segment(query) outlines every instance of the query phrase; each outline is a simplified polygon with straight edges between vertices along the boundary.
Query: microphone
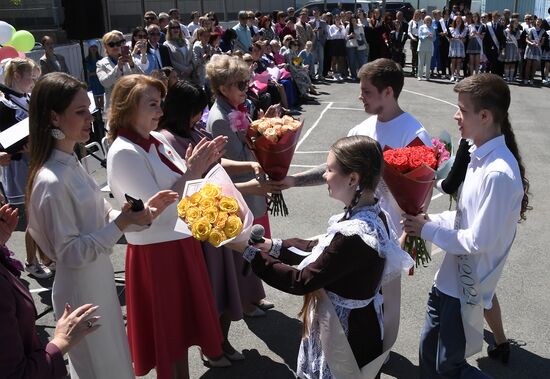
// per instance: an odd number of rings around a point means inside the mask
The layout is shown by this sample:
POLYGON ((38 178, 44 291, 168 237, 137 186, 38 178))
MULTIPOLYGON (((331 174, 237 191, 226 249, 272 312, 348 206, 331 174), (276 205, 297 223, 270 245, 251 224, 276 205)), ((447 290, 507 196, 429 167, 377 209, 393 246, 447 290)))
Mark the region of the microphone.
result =
MULTIPOLYGON (((266 240, 263 238, 265 234, 265 228, 261 225, 256 224, 252 226, 252 228, 249 240, 248 239, 248 244, 251 245, 258 243, 262 243, 266 240)), ((244 266, 243 264, 242 275, 245 276, 249 276, 251 272, 251 266, 249 262, 245 260, 244 266)))

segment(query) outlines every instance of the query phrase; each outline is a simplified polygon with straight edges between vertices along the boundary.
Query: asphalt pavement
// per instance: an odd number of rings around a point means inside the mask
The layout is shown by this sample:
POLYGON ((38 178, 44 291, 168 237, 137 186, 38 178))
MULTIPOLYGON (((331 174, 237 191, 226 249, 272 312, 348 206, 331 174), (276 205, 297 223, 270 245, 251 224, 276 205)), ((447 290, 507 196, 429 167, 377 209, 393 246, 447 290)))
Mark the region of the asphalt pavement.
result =
MULTIPOLYGON (((549 231, 546 218, 550 215, 548 179, 550 175, 550 143, 549 124, 550 88, 536 88, 511 85, 512 102, 509 114, 530 180, 533 210, 527 214, 527 221, 519 225, 515 241, 497 289, 502 310, 504 327, 508 338, 512 340, 510 362, 505 366, 488 358, 485 350, 469 359, 470 363, 496 378, 550 378, 550 300, 548 294, 550 259, 547 239, 549 231)), ((303 298, 280 292, 266 285, 267 298, 276 305, 264 318, 246 319, 233 323, 230 332, 230 342, 247 358, 226 369, 210 369, 201 362, 197 348, 191 347, 189 357, 191 378, 242 378, 283 379, 295 377, 296 361, 301 332, 301 323, 297 317, 303 298)), ((317 86, 323 94, 318 97, 319 103, 302 106, 303 132, 290 172, 298 172, 324 162, 330 145, 338 138, 346 135, 351 128, 368 117, 358 99, 359 83, 328 83, 317 86)), ((417 269, 414 276, 403 277, 401 320, 400 333, 391 354, 391 359, 383 370, 382 378, 418 378, 418 343, 424 317, 424 308, 434 275, 442 260, 444 252, 435 254, 429 266, 417 269)), ((284 195, 291 214, 287 217, 271 217, 273 235, 280 238, 313 236, 324 233, 329 216, 342 211, 341 205, 328 197, 326 186, 288 189, 284 195)), ((456 142, 459 138, 456 123, 453 119, 457 97, 448 81, 418 81, 407 76, 400 100, 401 107, 418 118, 433 136, 437 136, 443 131, 448 131, 456 142)), ((33 292, 39 314, 51 303, 51 280, 36 280, 24 274, 22 278, 33 292)), ((37 321, 38 331, 42 338, 52 338, 55 323, 51 312, 37 321)), ((434 191, 429 212, 439 212, 449 208, 449 198, 434 191)), ((8 244, 21 260, 25 258, 23 234, 16 231, 8 244)), ((123 271, 125 245, 120 244, 115 247, 112 259, 115 270, 123 271)), ((101 185, 105 180, 104 170, 94 174, 101 185)), ((486 342, 492 342, 492 335, 486 327, 486 342)), ((124 313, 124 287, 119 285, 124 313)), ((167 296, 178 296, 172 291, 167 290, 167 296)), ((154 371, 143 378, 155 378, 154 371)))

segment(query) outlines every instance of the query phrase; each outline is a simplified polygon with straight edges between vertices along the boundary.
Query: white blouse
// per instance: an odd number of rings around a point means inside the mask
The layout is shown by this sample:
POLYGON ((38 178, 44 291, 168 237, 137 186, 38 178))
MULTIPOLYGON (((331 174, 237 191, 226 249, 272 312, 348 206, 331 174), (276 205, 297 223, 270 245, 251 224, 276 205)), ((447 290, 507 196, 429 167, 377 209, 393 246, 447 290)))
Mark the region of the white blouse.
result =
POLYGON ((75 155, 64 153, 58 150, 54 149, 51 156, 38 173, 34 181, 31 199, 29 206, 29 231, 38 244, 47 256, 56 261, 58 265, 68 266, 72 268, 80 268, 96 260, 99 255, 112 253, 112 248, 122 235, 115 223, 110 221, 119 215, 119 211, 113 211, 108 202, 104 199, 98 186, 79 163, 75 155))
MULTIPOLYGON (((120 136, 116 138, 109 150, 107 158, 107 171, 108 183, 115 198, 121 205, 125 202, 125 193, 144 202, 161 190, 169 190, 182 175, 174 171, 161 160, 160 153, 183 172, 187 172, 185 162, 177 153, 162 134, 155 132, 151 132, 152 136, 162 142, 158 149, 152 144, 147 152, 140 146, 125 138, 120 136)), ((184 232, 175 230, 176 222, 181 225, 182 221, 178 219, 177 206, 177 201, 169 206, 155 219, 150 227, 141 231, 126 231, 125 235, 129 243, 136 245, 143 245, 176 240, 188 237, 184 232)))

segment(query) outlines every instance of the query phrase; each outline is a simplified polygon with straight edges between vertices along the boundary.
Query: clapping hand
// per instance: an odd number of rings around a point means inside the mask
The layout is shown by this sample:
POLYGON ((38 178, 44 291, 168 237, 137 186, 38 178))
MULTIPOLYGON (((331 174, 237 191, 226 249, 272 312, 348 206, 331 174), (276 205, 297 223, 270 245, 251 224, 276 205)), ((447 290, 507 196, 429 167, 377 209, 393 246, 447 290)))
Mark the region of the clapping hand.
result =
POLYGON ((9 153, 5 152, 0 152, 0 166, 8 166, 11 161, 11 156, 9 153))
POLYGON ((193 148, 191 144, 189 145, 185 155, 185 159, 192 178, 200 178, 206 171, 206 170, 224 156, 225 152, 224 148, 228 140, 226 136, 219 136, 211 140, 204 138, 193 148))
POLYGON ((0 209, 0 244, 5 244, 10 237, 12 233, 15 229, 17 225, 18 221, 18 209, 12 209, 9 204, 4 204, 0 209))

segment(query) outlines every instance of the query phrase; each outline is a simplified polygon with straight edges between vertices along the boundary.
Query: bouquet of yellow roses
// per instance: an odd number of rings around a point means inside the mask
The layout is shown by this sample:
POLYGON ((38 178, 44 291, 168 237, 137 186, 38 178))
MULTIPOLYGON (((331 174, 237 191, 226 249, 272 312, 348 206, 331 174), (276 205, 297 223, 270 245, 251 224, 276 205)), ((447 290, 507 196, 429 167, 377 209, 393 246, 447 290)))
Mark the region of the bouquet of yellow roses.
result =
POLYGON ((248 240, 252 225, 253 217, 242 196, 236 188, 225 171, 220 165, 215 165, 203 179, 187 182, 182 198, 177 207, 179 216, 188 226, 194 238, 200 241, 207 241, 217 248, 230 242, 240 242, 248 240))

